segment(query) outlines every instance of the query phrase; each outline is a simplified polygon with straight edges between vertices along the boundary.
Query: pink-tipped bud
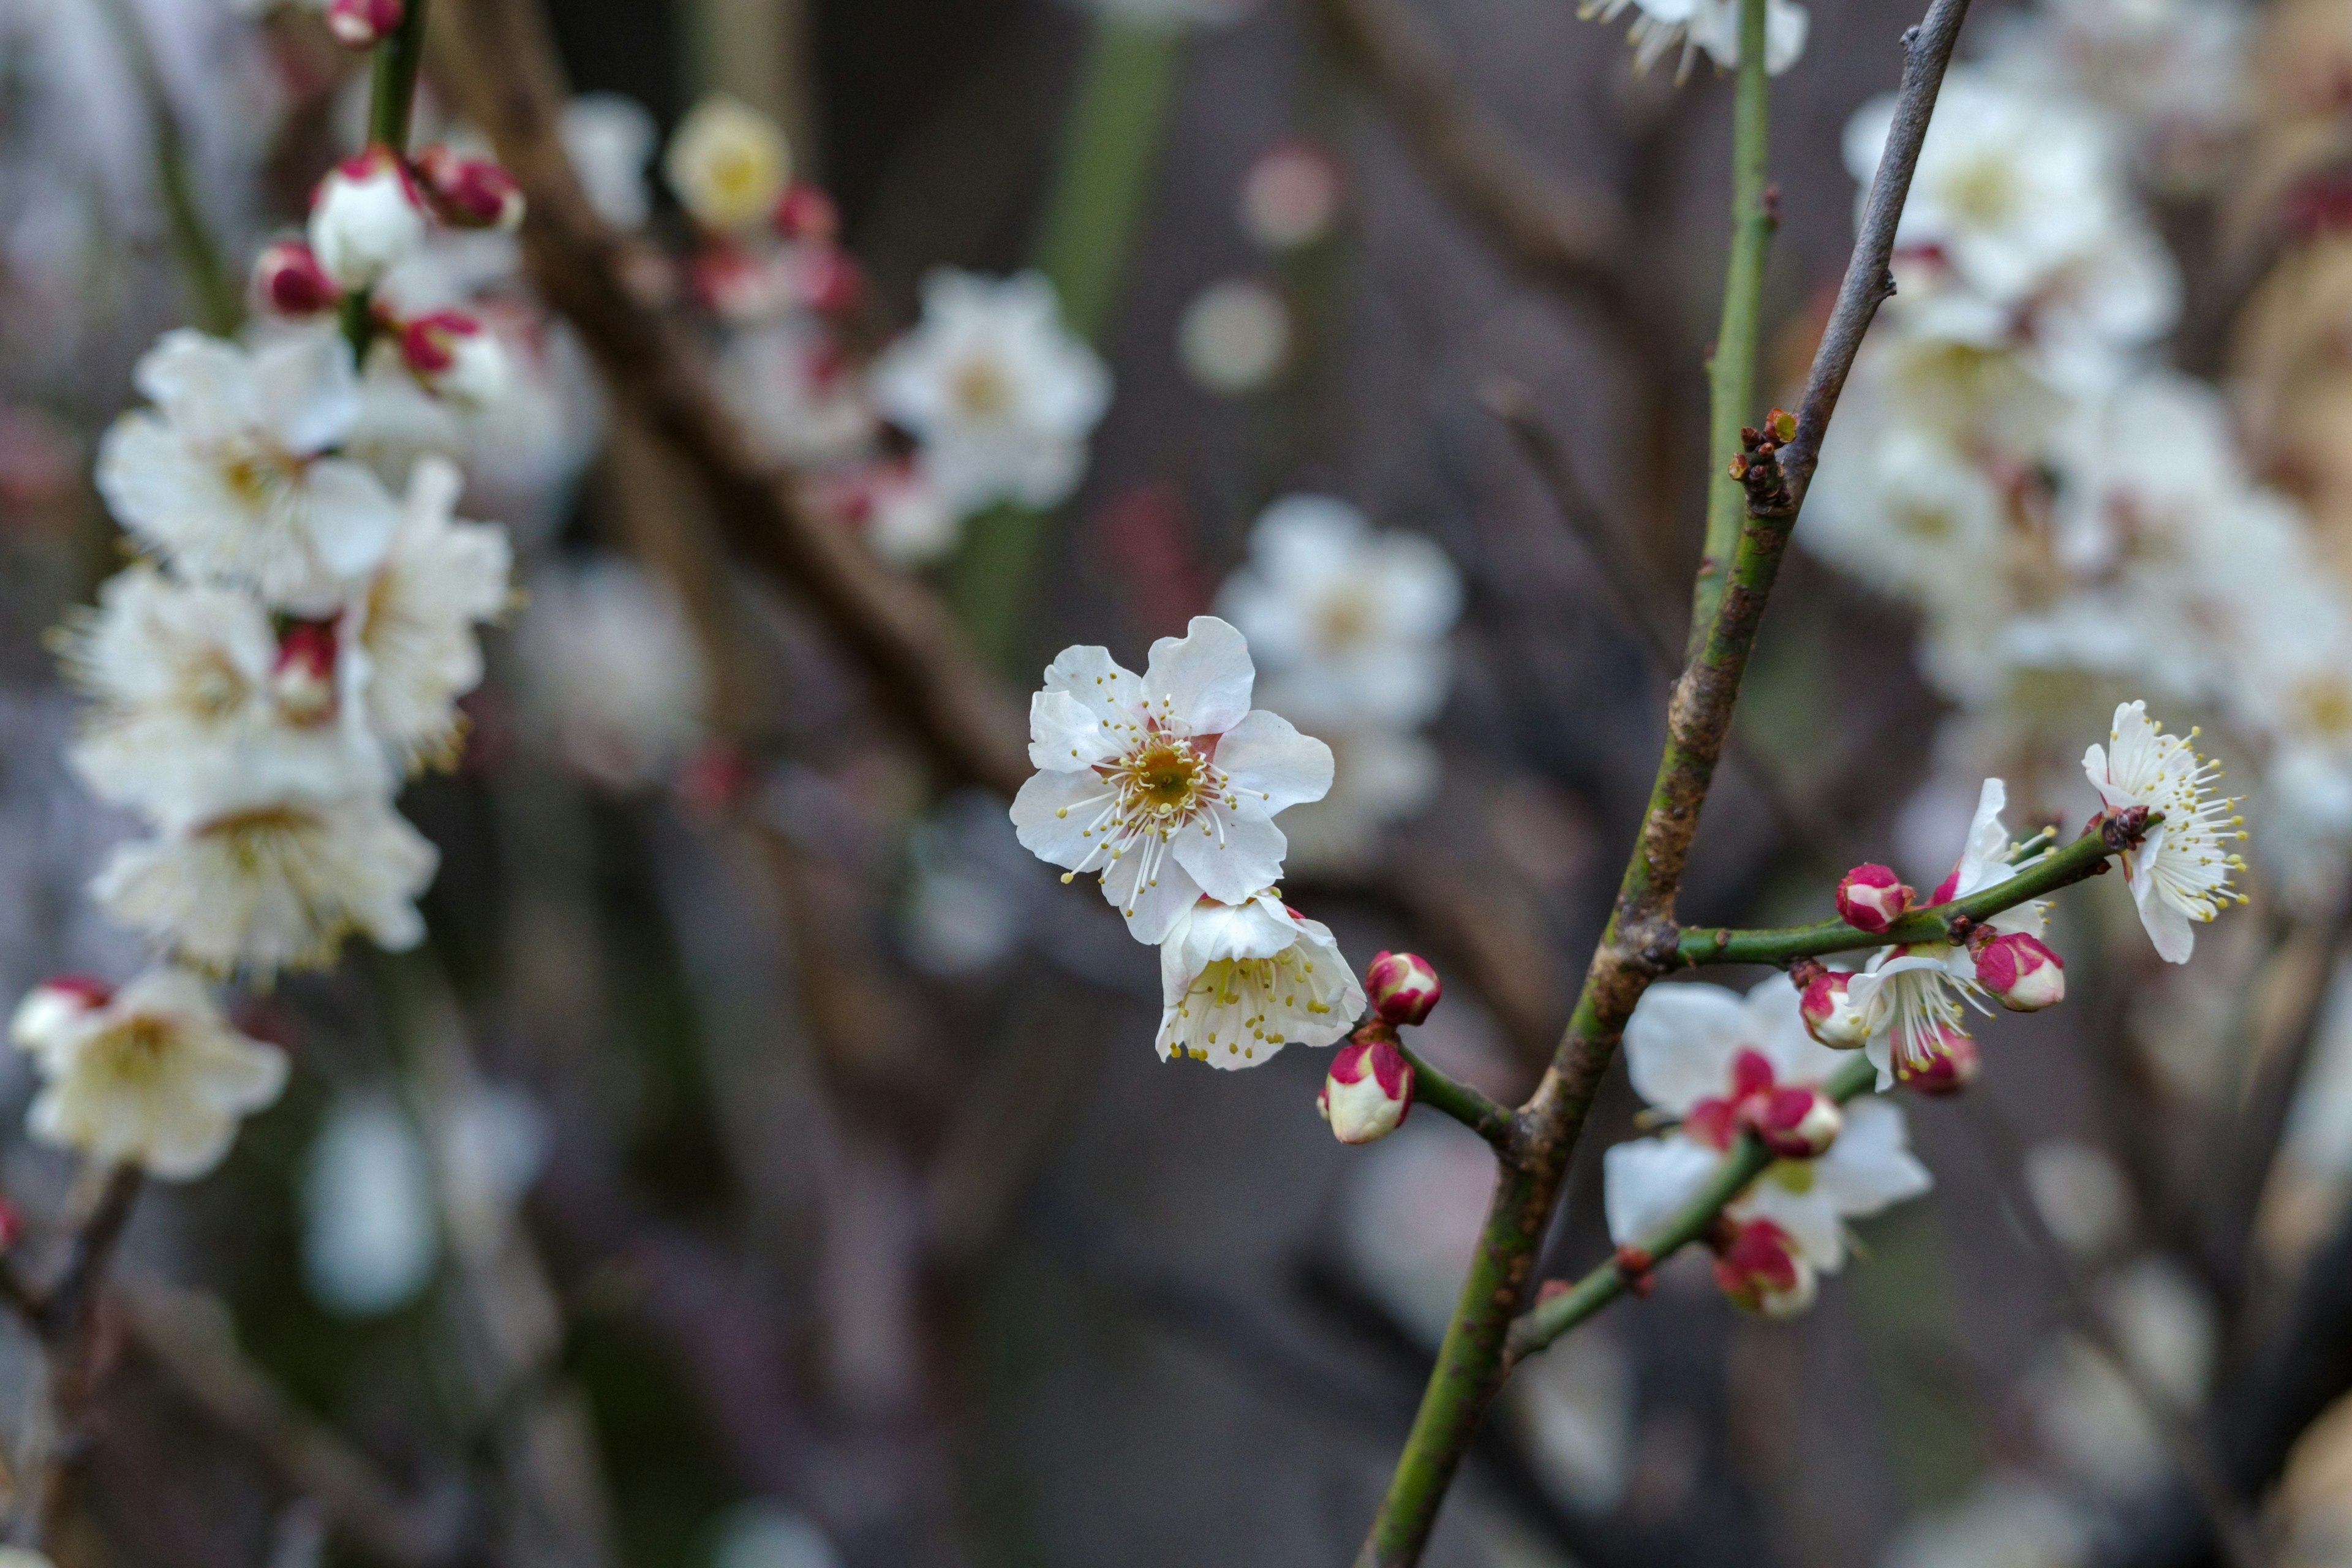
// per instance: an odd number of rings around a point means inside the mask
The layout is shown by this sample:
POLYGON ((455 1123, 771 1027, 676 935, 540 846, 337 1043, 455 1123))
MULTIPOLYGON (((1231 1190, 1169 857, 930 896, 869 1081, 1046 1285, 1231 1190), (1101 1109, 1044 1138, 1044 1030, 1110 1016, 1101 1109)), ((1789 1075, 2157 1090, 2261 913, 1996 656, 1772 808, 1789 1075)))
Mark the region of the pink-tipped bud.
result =
POLYGON ((1864 1017, 1850 998, 1848 989, 1852 976, 1844 973, 1824 971, 1806 984, 1801 996, 1801 1015, 1808 1032, 1817 1042, 1835 1049, 1858 1049, 1867 1043, 1869 1032, 1864 1017))
POLYGON ((1811 1265, 1801 1256, 1790 1234, 1771 1220, 1755 1219, 1730 1223, 1729 1234, 1717 1241, 1716 1282, 1727 1297, 1742 1309, 1778 1320, 1793 1316, 1810 1307, 1817 1292, 1817 1279, 1811 1265))
POLYGON ((1391 1037, 1368 1029, 1337 1051, 1316 1104, 1339 1142, 1353 1144, 1368 1143, 1390 1134, 1404 1121, 1412 1102, 1415 1074, 1391 1037))
POLYGON ((425 147, 414 155, 413 165, 437 216, 453 226, 512 232, 522 221, 526 202, 515 179, 494 161, 461 157, 442 145, 425 147))
POLYGON ((1380 1017, 1394 1026, 1421 1025, 1442 997, 1442 984, 1432 964, 1416 954, 1380 952, 1367 966, 1364 976, 1367 997, 1380 1017))
POLYGON ((2017 1012, 2033 1012, 2063 1001, 2065 985, 2063 960, 2037 937, 2024 933, 1995 934, 1975 945, 1978 983, 2004 1007, 2017 1012))
POLYGON ((295 623, 280 638, 278 656, 271 676, 271 692, 279 714, 291 725, 309 726, 332 720, 336 710, 337 635, 332 622, 308 621, 295 623))
POLYGON ((794 267, 795 287, 801 304, 820 314, 840 316, 854 310, 865 299, 866 281, 864 273, 849 252, 829 246, 803 257, 794 267))
POLYGON ((342 293, 318 261, 308 244, 289 239, 270 244, 257 257, 253 272, 253 293, 262 308, 271 314, 292 318, 312 317, 332 310, 339 303, 342 293))
POLYGON ((325 23, 331 36, 343 46, 357 50, 371 49, 400 26, 404 15, 405 0, 330 0, 325 11, 325 23))
POLYGON ((1796 1160, 1817 1158, 1827 1151, 1843 1129, 1843 1114, 1834 1099, 1811 1086, 1786 1086, 1749 1097, 1741 1107, 1741 1119, 1776 1157, 1796 1160))
POLYGON ((427 388, 447 401, 479 409, 496 402, 508 390, 510 375, 506 353, 497 337, 468 314, 444 310, 416 318, 400 327, 399 343, 404 362, 427 388))
POLYGON ((24 996, 11 1018, 10 1037, 21 1048, 39 1052, 56 1046, 84 1015, 106 1005, 112 998, 112 987, 101 980, 80 974, 63 974, 46 980, 24 996))
POLYGON ((1908 1049, 1898 1051, 1894 1064, 1896 1081, 1923 1094, 1939 1096, 1958 1093, 1973 1082, 1980 1070, 1980 1056, 1975 1042, 1959 1029, 1944 1027, 1930 1039, 1912 1041, 1908 1049))
POLYGON ((399 160, 386 149, 377 146, 341 163, 322 179, 315 193, 308 224, 309 245, 320 267, 342 289, 372 288, 383 273, 415 252, 425 238, 426 218, 421 197, 399 160))
POLYGON ((837 205, 824 190, 808 182, 794 182, 780 195, 772 216, 777 231, 786 239, 833 241, 839 234, 839 215, 837 205))
POLYGON ((1885 931, 1910 908, 1915 891, 1902 881, 1891 868, 1881 865, 1864 864, 1853 868, 1841 879, 1836 890, 1836 905, 1842 920, 1856 929, 1874 933, 1885 931))

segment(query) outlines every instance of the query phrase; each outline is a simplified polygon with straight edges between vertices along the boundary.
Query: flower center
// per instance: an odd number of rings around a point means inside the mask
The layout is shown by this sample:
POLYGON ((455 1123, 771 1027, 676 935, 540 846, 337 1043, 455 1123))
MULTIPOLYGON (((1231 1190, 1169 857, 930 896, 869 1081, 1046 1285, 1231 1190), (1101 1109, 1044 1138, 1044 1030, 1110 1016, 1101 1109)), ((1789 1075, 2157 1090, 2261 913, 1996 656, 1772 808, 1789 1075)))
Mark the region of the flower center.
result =
POLYGON ((1002 365, 992 358, 982 357, 967 360, 957 368, 950 380, 951 391, 957 405, 967 417, 979 422, 992 422, 1003 419, 1010 411, 1013 401, 1013 384, 1002 365))
POLYGON ((1129 775, 1127 789, 1137 804, 1156 816, 1189 816, 1200 794, 1207 764, 1196 750, 1188 743, 1166 739, 1146 746, 1125 763, 1129 775))
POLYGON ((1375 626, 1374 607, 1368 595, 1357 590, 1334 595, 1320 606, 1318 635, 1324 650, 1336 653, 1350 650, 1368 640, 1375 626))
POLYGON ((1977 226, 1990 227, 2007 221, 2017 205, 2017 184, 2006 162, 2000 157, 1988 155, 1970 161, 1946 183, 1943 197, 1955 213, 1977 226))
POLYGON ((299 459, 258 442, 241 440, 226 445, 218 453, 219 471, 224 484, 239 501, 250 506, 260 506, 294 480, 300 469, 299 459))
POLYGON ((173 1046, 173 1031, 160 1020, 140 1016, 105 1032, 89 1044, 94 1065, 104 1077, 133 1085, 152 1082, 173 1046))

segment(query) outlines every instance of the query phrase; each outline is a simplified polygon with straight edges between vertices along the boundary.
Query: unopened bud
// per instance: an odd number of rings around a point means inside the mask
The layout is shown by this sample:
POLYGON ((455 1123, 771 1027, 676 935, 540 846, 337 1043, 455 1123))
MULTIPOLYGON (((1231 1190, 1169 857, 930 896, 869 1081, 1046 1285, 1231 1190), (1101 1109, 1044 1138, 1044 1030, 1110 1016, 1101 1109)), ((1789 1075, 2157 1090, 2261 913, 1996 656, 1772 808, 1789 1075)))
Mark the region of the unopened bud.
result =
POLYGON ((504 395, 511 380, 506 353, 497 338, 472 317, 457 310, 442 310, 412 320, 402 327, 399 341, 404 362, 426 387, 449 402, 474 408, 487 407, 504 395))
POLYGON ((413 164, 438 216, 453 226, 510 232, 520 226, 525 212, 525 199, 514 178, 494 161, 462 157, 442 145, 429 145, 415 154, 413 164))
POLYGON ((2057 1004, 2064 998, 2065 985, 2063 960, 2037 937, 2024 933, 1996 934, 1975 945, 1976 979, 2005 1009, 2031 1013, 2057 1004))
POLYGON ((1753 1219, 1731 1224, 1728 1235, 1718 1241, 1714 1271, 1718 1287, 1738 1307, 1778 1320, 1791 1317, 1810 1307, 1817 1293, 1817 1278, 1811 1265, 1801 1255, 1789 1233, 1769 1219, 1753 1219))
POLYGON ((257 257, 253 272, 253 295, 267 312, 284 317, 310 317, 334 310, 342 293, 318 261, 307 243, 289 240, 270 244, 257 257))
POLYGON ((1413 1099, 1414 1071, 1388 1034, 1367 1031, 1337 1051, 1317 1101, 1318 1110, 1340 1142, 1356 1145, 1374 1142, 1394 1131, 1406 1117, 1413 1099))
POLYGON ((784 238, 833 241, 840 232, 838 206, 824 190, 808 182, 795 182, 788 186, 777 202, 773 216, 774 226, 784 238))
POLYGON ((1741 1120, 1775 1156, 1784 1159, 1811 1159, 1824 1154, 1843 1129, 1843 1113, 1835 1100, 1817 1088, 1807 1086, 1786 1086, 1749 1097, 1742 1105, 1741 1120))
POLYGON ((1866 1045, 1870 1034, 1864 1016, 1850 999, 1848 988, 1852 976, 1844 973, 1823 971, 1807 983, 1801 995, 1801 1015, 1808 1032, 1817 1042, 1835 1049, 1855 1049, 1866 1045))
POLYGON ((271 678, 271 691, 280 716, 296 726, 308 726, 330 720, 335 715, 337 643, 335 629, 331 622, 296 622, 280 638, 278 656, 271 678))
POLYGON ((329 0, 324 17, 328 30, 340 44, 356 50, 372 48, 399 26, 405 12, 404 0, 329 0))
POLYGON ((1907 1049, 1897 1050, 1894 1065, 1896 1081, 1923 1094, 1937 1096, 1958 1093, 1974 1081, 1980 1069, 1980 1055, 1973 1039, 1957 1028, 1942 1027, 1927 1039, 1912 1039, 1907 1049))
POLYGON ((91 1010, 106 1005, 111 1000, 112 987, 101 980, 80 974, 63 974, 46 980, 22 998, 10 1023, 10 1039, 22 1049, 39 1051, 53 1046, 74 1022, 91 1010))
POLYGON ((1874 933, 1885 931, 1909 909, 1915 891, 1902 881, 1891 868, 1881 865, 1864 864, 1853 868, 1840 880, 1836 891, 1836 905, 1842 920, 1856 929, 1874 933))
POLYGON ((325 273, 344 289, 371 288, 387 269, 413 254, 425 237, 426 219, 419 196, 395 156, 380 146, 346 161, 327 174, 315 192, 308 226, 310 247, 325 273))
POLYGON ((1370 1005, 1379 1016, 1394 1026, 1416 1026, 1423 1023, 1442 997, 1442 984, 1433 966, 1414 953, 1378 952, 1365 970, 1365 990, 1370 1005))

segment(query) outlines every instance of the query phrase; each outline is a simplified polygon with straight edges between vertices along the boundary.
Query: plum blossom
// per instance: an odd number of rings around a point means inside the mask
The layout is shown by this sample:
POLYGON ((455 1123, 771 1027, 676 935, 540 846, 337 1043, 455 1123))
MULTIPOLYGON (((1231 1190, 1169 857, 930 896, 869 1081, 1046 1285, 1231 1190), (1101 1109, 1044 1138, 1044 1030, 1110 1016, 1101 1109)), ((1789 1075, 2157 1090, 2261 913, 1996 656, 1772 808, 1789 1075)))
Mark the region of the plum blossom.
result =
POLYGON ((643 226, 651 214, 646 170, 658 139, 658 130, 650 113, 635 100, 616 93, 599 92, 578 95, 565 104, 559 128, 568 159, 592 207, 605 223, 630 231, 643 226))
POLYGON ((1289 805, 1322 797, 1334 777, 1331 750, 1269 710, 1249 707, 1255 672, 1246 641, 1230 623, 1198 616, 1183 638, 1160 638, 1140 678, 1118 665, 1100 647, 1072 647, 1050 665, 1031 706, 1031 761, 1041 770, 1021 788, 1011 812, 1022 845, 1050 863, 1067 868, 1065 882, 1086 871, 1097 874, 1106 898, 1121 909, 1137 940, 1160 943, 1204 893, 1222 903, 1244 904, 1278 880, 1287 841, 1272 818, 1289 805))
POLYGON ((301 332, 252 351, 186 329, 167 333, 137 366, 135 383, 156 406, 119 417, 100 445, 97 486, 118 521, 191 575, 247 582, 274 604, 303 614, 329 609, 340 584, 374 565, 397 523, 397 506, 368 468, 326 453, 350 433, 360 414, 359 387, 346 344, 330 331, 301 332))
POLYGON ((1179 321, 1177 338, 1178 358, 1189 376, 1206 392, 1234 397, 1257 391, 1273 382, 1290 358, 1294 332, 1289 307, 1277 289, 1256 279, 1236 278, 1212 284, 1192 300, 1179 321))
POLYGON ((2084 771, 2110 816, 2135 810, 2163 813, 2163 818, 2120 855, 2141 921, 2158 954, 2168 963, 2186 963, 2194 950, 2193 922, 2210 922, 2234 896, 2228 878, 2244 863, 2222 846, 2246 837, 2232 812, 2236 799, 2209 793, 2221 770, 2192 750, 2189 739, 2162 733, 2160 726, 2147 719, 2144 700, 2121 704, 2115 711, 2107 747, 2093 744, 2084 757, 2084 771))
MULTIPOLYGON (((1709 984, 1657 984, 1644 994, 1624 1032, 1624 1055, 1634 1089, 1654 1109, 1680 1119, 1672 1133, 1612 1146, 1604 1156, 1604 1206, 1613 1240, 1633 1247, 1696 1193, 1742 1130, 1763 1130, 1774 1099, 1791 1089, 1818 1091, 1844 1058, 1809 1037, 1800 1015, 1798 991, 1786 976, 1774 976, 1741 994, 1709 984)), ((1769 1221, 1793 1243, 1796 1256, 1807 1269, 1834 1273, 1845 1259, 1844 1223, 1923 1193, 1931 1185, 1927 1172, 1909 1152, 1903 1112, 1886 1101, 1864 1097, 1843 1108, 1843 1127, 1817 1158, 1780 1158, 1725 1212, 1733 1222, 1769 1221)))
POLYGON ((184 970, 166 966, 149 970, 117 990, 76 976, 47 983, 30 993, 16 1012, 10 1030, 15 1043, 32 1056, 42 1087, 28 1112, 27 1128, 41 1142, 79 1150, 98 1162, 133 1163, 166 1180, 189 1180, 213 1170, 224 1156, 242 1119, 275 1102, 288 1078, 288 1059, 277 1047, 248 1038, 228 1024, 203 982, 184 970))
POLYGON ((861 377, 811 318, 797 317, 732 335, 721 352, 717 367, 717 390, 763 457, 778 463, 798 467, 822 465, 852 457, 866 447, 876 433, 876 418, 861 377))
POLYGON ((1074 491, 1086 467, 1086 442, 1111 400, 1110 375, 1095 352, 1064 324, 1053 286, 1035 271, 999 280, 942 268, 923 282, 923 319, 877 360, 871 369, 873 395, 879 411, 923 442, 926 465, 941 495, 963 516, 1004 500, 1036 509, 1057 505, 1074 491))
POLYGON ((308 225, 309 243, 321 268, 339 285, 347 289, 370 289, 386 271, 415 252, 425 242, 429 226, 421 195, 398 158, 379 146, 343 162, 327 174, 315 194, 308 225))
MULTIPOLYGON (((1632 5, 1637 11, 1627 38, 1635 50, 1636 72, 1645 72, 1667 54, 1680 50, 1676 79, 1686 78, 1697 53, 1705 51, 1720 68, 1737 68, 1739 53, 1739 0, 1587 0, 1579 15, 1610 24, 1632 5)), ((1766 62, 1768 72, 1776 76, 1790 68, 1802 54, 1809 32, 1810 13, 1792 0, 1768 0, 1766 16, 1766 62)))
POLYGON ((1365 1006, 1365 994, 1327 927, 1288 909, 1270 889, 1234 905, 1202 896, 1180 915, 1160 945, 1163 1013, 1156 1047, 1163 1061, 1185 1055, 1227 1070, 1262 1065, 1290 1042, 1327 1047, 1346 1034, 1365 1006))
POLYGON ((726 93, 711 93, 698 102, 677 127, 664 155, 663 171, 671 189, 689 214, 705 227, 721 233, 747 228, 767 220, 784 190, 791 173, 791 153, 781 128, 766 115, 726 93))
POLYGON ((543 572, 531 580, 531 600, 516 630, 530 723, 566 764, 603 788, 622 792, 657 784, 698 744, 705 733, 709 678, 686 611, 669 584, 619 557, 602 557, 543 572))

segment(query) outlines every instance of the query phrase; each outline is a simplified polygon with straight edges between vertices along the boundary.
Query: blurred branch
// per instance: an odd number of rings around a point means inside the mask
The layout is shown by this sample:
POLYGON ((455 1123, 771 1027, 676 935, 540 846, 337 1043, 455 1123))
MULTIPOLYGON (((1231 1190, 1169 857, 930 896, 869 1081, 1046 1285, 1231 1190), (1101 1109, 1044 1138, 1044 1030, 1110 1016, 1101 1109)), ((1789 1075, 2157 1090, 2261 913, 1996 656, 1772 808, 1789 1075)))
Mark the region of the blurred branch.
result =
POLYGON ((472 120, 483 127, 530 203, 522 237, 531 278, 551 305, 572 321, 593 354, 613 394, 680 453, 699 475, 729 544, 803 597, 857 659, 947 773, 1012 795, 1029 774, 1021 712, 962 639, 936 597, 914 580, 883 567, 856 539, 814 517, 800 503, 790 477, 759 458, 712 388, 703 354, 686 327, 644 301, 625 284, 625 242, 598 219, 579 188, 556 126, 565 89, 536 0, 451 0, 448 28, 436 34, 436 73, 472 120))
POLYGON ((143 1180, 138 1167, 121 1163, 106 1170, 94 1204, 68 1238, 66 1260, 54 1282, 35 1299, 26 1322, 41 1344, 47 1365, 47 1398, 51 1429, 33 1498, 32 1519, 38 1543, 54 1541, 70 1506, 75 1482, 87 1458, 92 1415, 102 1374, 97 1321, 100 1285, 116 1254, 143 1180))
POLYGON ((237 1347, 225 1307, 196 1294, 142 1284, 126 1286, 117 1292, 131 1337, 215 1423, 252 1444, 292 1489, 320 1503, 334 1524, 367 1553, 398 1568, 441 1568, 463 1556, 461 1510, 434 1510, 403 1496, 368 1458, 352 1447, 330 1426, 301 1409, 237 1347))
POLYGON ((1443 48, 1404 0, 1315 0, 1317 10, 1331 35, 1361 68, 1396 117, 1412 151, 1462 210, 1517 268, 1550 283, 1597 284, 1613 292, 1612 265, 1625 240, 1626 218, 1614 195, 1577 176, 1547 171, 1531 159, 1507 128, 1465 90, 1443 48))

